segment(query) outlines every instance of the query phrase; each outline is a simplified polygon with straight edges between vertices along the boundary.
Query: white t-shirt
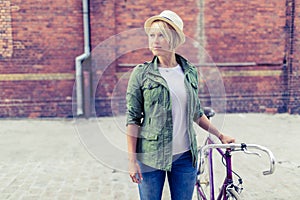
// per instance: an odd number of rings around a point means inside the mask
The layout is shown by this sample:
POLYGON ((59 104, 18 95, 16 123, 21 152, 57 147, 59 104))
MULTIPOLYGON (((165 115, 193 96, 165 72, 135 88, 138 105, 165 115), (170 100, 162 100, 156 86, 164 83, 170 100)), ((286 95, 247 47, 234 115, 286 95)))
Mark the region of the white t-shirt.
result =
POLYGON ((190 144, 189 137, 187 131, 187 121, 186 117, 187 107, 187 94, 184 82, 184 74, 179 64, 175 67, 171 68, 167 68, 159 67, 159 71, 164 79, 165 79, 168 85, 170 93, 172 106, 173 131, 173 155, 177 154, 182 153, 190 149, 190 144))

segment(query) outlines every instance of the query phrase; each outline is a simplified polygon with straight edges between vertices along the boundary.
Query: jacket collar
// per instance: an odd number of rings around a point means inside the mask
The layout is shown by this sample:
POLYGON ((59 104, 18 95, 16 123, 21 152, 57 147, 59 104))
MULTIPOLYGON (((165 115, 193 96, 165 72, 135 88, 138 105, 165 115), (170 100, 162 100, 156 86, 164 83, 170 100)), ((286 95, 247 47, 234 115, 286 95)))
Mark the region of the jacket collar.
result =
MULTIPOLYGON (((187 73, 191 67, 191 64, 183 57, 178 54, 175 54, 176 59, 177 63, 181 66, 185 74, 186 73, 187 73)), ((154 56, 151 62, 154 71, 158 71, 159 60, 157 56, 154 56)))

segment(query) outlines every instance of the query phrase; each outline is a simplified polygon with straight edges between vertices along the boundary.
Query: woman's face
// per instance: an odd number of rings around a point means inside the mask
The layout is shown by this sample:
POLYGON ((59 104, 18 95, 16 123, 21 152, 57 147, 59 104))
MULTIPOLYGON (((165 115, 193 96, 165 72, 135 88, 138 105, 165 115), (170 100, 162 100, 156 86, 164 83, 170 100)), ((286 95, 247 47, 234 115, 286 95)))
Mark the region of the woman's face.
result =
POLYGON ((160 30, 159 26, 157 22, 154 22, 151 26, 149 31, 148 33, 148 37, 149 47, 153 54, 153 55, 158 56, 162 56, 170 53, 171 52, 169 43, 160 30))

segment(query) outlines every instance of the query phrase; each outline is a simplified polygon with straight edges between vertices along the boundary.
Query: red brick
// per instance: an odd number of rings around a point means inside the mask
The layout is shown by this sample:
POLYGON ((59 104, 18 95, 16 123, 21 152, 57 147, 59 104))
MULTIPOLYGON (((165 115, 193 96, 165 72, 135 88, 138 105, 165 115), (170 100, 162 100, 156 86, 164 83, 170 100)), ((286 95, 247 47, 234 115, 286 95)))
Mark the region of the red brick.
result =
MULTIPOLYGON (((174 10, 183 18, 185 25, 184 29, 189 42, 201 44, 209 54, 205 58, 214 63, 238 63, 253 62, 255 66, 227 66, 203 67, 204 72, 217 70, 227 75, 233 72, 241 72, 243 76, 224 76, 222 80, 225 87, 227 98, 226 112, 255 112, 282 111, 285 107, 292 113, 300 113, 300 77, 300 39, 299 30, 300 18, 299 14, 294 14, 294 36, 289 35, 289 30, 284 29, 286 23, 290 25, 293 18, 291 14, 294 0, 279 1, 273 0, 264 2, 259 0, 249 1, 219 0, 221 1, 208 0, 204 2, 195 0, 179 1, 168 0, 160 1, 139 0, 133 1, 129 0, 115 1, 94 0, 90 2, 91 45, 92 49, 92 92, 95 96, 95 103, 97 114, 101 116, 111 114, 110 102, 117 83, 121 80, 123 91, 126 87, 126 78, 118 80, 125 73, 131 70, 134 65, 152 59, 151 53, 147 48, 147 35, 133 37, 124 33, 139 28, 143 31, 143 26, 145 19, 166 9, 174 10), (282 71, 273 75, 254 75, 255 71, 265 72, 282 71), (284 72, 283 63, 285 55, 288 62, 288 69, 284 72), (105 43, 113 38, 117 38, 118 33, 123 37, 118 40, 105 43), (141 44, 142 49, 134 49, 132 44, 141 44), (204 18, 200 20, 200 11, 203 11, 204 18), (293 37, 293 44, 288 43, 293 37), (288 52, 292 47, 294 52, 288 52), (203 21, 203 27, 199 27, 203 21)), ((43 74, 60 73, 75 74, 75 57, 83 53, 82 10, 81 1, 70 0, 37 2, 32 0, 3 1, 3 7, 11 6, 5 17, 12 25, 3 31, 3 37, 11 37, 11 40, 0 41, 0 45, 4 44, 7 49, 0 51, 0 74, 12 75, 17 74, 43 74), (10 57, 9 49, 13 49, 10 57)), ((72 115, 72 100, 74 80, 22 80, 0 80, 1 91, 0 96, 0 117, 68 117, 72 115)), ((200 49, 190 44, 182 47, 180 52, 195 64, 201 62, 200 49)), ((212 100, 205 80, 200 80, 201 86, 201 97, 204 105, 210 105, 212 100)), ((300 3, 296 1, 295 6, 296 11, 300 9, 300 3)), ((218 101, 225 97, 219 97, 218 101)), ((213 77, 209 75, 206 79, 213 77)))

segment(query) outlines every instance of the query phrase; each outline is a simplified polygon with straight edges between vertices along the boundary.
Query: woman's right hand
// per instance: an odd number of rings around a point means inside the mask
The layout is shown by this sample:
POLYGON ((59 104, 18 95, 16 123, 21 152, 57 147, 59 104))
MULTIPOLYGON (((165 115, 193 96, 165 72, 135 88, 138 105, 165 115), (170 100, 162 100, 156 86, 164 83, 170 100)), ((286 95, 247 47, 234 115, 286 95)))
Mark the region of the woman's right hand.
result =
POLYGON ((142 179, 143 179, 142 176, 141 170, 136 157, 136 150, 138 134, 139 130, 139 126, 138 126, 134 124, 129 124, 127 127, 127 134, 128 152, 129 170, 129 174, 131 178, 134 183, 141 183, 142 179))
POLYGON ((135 160, 131 160, 133 161, 129 161, 129 174, 132 180, 132 182, 140 184, 143 179, 140 167, 137 161, 135 160))

